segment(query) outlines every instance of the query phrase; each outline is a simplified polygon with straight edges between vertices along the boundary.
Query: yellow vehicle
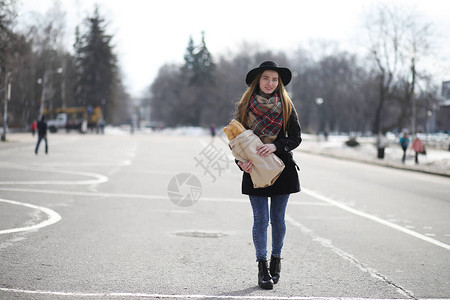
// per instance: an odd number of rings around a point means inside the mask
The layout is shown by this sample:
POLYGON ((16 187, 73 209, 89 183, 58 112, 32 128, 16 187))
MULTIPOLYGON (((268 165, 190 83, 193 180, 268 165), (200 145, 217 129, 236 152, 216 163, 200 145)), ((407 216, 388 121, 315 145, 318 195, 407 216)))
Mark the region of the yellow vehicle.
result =
POLYGON ((47 125, 50 132, 57 132, 58 129, 66 129, 66 131, 70 131, 72 129, 78 130, 82 133, 85 133, 89 129, 99 128, 98 127, 100 123, 103 119, 102 112, 100 107, 83 107, 75 107, 57 108, 53 110, 44 110, 44 113, 47 117, 47 125), (49 119, 49 116, 53 116, 56 115, 56 119, 49 119))

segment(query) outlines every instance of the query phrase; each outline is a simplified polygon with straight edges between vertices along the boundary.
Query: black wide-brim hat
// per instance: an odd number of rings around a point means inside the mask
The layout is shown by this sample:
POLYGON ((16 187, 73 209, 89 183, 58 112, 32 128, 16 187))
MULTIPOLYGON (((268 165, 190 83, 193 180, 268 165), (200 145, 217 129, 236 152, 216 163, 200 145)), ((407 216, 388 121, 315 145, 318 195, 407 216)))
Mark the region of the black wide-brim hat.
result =
POLYGON ((276 71, 279 75, 285 87, 291 81, 292 75, 291 71, 287 68, 279 67, 278 64, 272 61, 265 61, 257 68, 250 70, 247 74, 246 79, 246 83, 249 87, 258 74, 263 72, 266 70, 271 70, 276 71))

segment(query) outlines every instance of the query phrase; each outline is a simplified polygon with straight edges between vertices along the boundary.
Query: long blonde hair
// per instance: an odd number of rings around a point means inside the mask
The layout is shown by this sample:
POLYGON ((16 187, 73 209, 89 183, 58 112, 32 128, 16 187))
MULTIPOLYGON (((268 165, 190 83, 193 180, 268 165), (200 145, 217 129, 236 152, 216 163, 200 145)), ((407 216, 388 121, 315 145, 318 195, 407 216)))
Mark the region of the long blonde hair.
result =
MULTIPOLYGON (((252 96, 257 90, 259 87, 259 81, 261 77, 262 72, 256 76, 256 77, 244 93, 237 105, 237 120, 244 125, 243 126, 247 128, 247 124, 248 110, 250 100, 252 96)), ((285 134, 287 128, 290 115, 292 111, 293 105, 292 101, 286 90, 280 77, 275 93, 278 93, 282 104, 283 122, 283 131, 285 134)))

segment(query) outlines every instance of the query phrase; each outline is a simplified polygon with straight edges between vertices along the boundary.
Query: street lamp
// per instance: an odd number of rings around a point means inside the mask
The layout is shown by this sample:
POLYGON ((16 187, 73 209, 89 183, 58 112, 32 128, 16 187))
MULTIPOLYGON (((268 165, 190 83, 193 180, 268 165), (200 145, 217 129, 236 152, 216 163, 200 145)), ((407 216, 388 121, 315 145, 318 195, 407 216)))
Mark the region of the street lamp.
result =
POLYGON ((319 137, 320 130, 321 118, 320 107, 324 102, 323 98, 319 98, 321 97, 315 99, 315 103, 317 104, 317 136, 319 137))
POLYGON ((11 82, 9 82, 9 78, 11 74, 10 72, 7 72, 5 78, 5 85, 2 90, 4 91, 4 108, 3 127, 3 131, 1 137, 1 141, 6 141, 7 122, 8 116, 7 109, 8 111, 8 101, 10 101, 11 95, 11 82))
POLYGON ((42 88, 41 95, 40 104, 39 119, 42 118, 44 112, 45 94, 46 89, 46 85, 48 81, 48 76, 55 73, 62 74, 63 70, 63 68, 61 67, 55 70, 45 71, 42 79, 40 77, 38 80, 38 84, 42 84, 42 88))

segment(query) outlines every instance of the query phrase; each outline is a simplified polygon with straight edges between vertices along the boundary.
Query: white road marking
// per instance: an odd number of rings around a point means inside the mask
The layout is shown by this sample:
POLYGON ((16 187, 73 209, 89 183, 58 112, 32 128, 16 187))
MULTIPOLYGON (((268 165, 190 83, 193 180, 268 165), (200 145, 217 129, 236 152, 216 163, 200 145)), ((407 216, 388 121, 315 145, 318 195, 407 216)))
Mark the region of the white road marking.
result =
POLYGON ((400 286, 394 283, 385 276, 381 274, 376 270, 360 262, 352 255, 348 253, 333 245, 330 240, 317 236, 313 231, 302 224, 296 221, 288 215, 285 216, 286 221, 298 228, 305 234, 309 235, 312 239, 312 240, 329 249, 340 257, 348 261, 355 266, 364 272, 367 272, 371 276, 395 288, 401 295, 409 297, 414 298, 413 294, 400 286))
MULTIPOLYGON (((108 177, 101 174, 89 172, 79 171, 73 171, 63 170, 44 168, 35 168, 16 165, 5 163, 0 163, 1 168, 15 169, 22 170, 38 172, 46 172, 63 174, 76 175, 89 177, 93 177, 96 179, 88 180, 49 180, 27 181, 22 180, 20 181, 0 181, 0 185, 72 185, 95 185, 103 183, 108 181, 108 177)), ((112 163, 103 162, 85 163, 57 162, 52 163, 50 162, 42 165, 48 167, 55 167, 82 166, 120 166, 118 167, 126 166, 131 164, 131 160, 124 160, 112 163)))
POLYGON ((47 162, 43 163, 41 162, 37 162, 33 163, 33 166, 44 167, 98 167, 106 167, 123 166, 127 166, 131 165, 131 160, 121 160, 123 161, 106 162, 108 161, 103 162, 99 161, 95 162, 47 162))
POLYGON ((83 192, 69 191, 55 190, 33 189, 8 188, 1 187, 0 186, 0 190, 6 191, 17 192, 45 193, 50 194, 64 195, 83 196, 99 197, 103 197, 132 198, 149 199, 160 200, 164 199, 169 201, 168 195, 163 195, 159 196, 155 195, 149 195, 129 194, 111 193, 83 192))
POLYGON ((108 181, 108 177, 100 174, 96 173, 77 171, 66 171, 46 169, 27 169, 28 171, 49 172, 66 174, 84 176, 89 177, 93 177, 96 179, 88 180, 60 180, 24 181, 0 181, 0 185, 81 185, 98 184, 103 183, 108 181))
MULTIPOLYGON (((450 246, 444 243, 401 226, 390 222, 380 218, 358 210, 324 196, 314 191, 303 188, 302 191, 307 194, 317 199, 327 203, 359 216, 363 217, 404 233, 448 250, 450 250, 450 246)), ((61 195, 61 194, 82 196, 105 197, 134 198, 160 200, 169 200, 168 195, 150 195, 128 194, 101 193, 83 192, 60 191, 56 190, 25 189, 8 188, 0 188, 0 190, 23 192, 44 193, 56 194, 61 195)), ((200 201, 218 202, 248 203, 248 199, 238 198, 224 198, 202 197, 200 201)), ((290 205, 308 205, 313 204, 307 202, 304 204, 300 201, 291 201, 290 205)))
POLYGON ((9 247, 13 245, 13 243, 19 242, 23 240, 27 240, 25 239, 27 238, 23 237, 14 236, 10 239, 8 239, 0 243, 0 250, 7 249, 5 248, 9 247))
POLYGON ((108 181, 108 177, 100 174, 87 172, 73 171, 46 170, 38 170, 41 171, 54 172, 59 173, 92 177, 97 178, 90 180, 78 180, 80 181, 72 180, 68 180, 64 181, 64 180, 58 181, 60 180, 38 181, 0 181, 0 185, 81 185, 98 184, 103 183, 108 181))
POLYGON ((435 245, 443 248, 450 251, 450 246, 444 243, 406 228, 391 222, 385 220, 378 217, 358 210, 348 206, 340 202, 333 200, 314 191, 307 189, 303 188, 302 191, 307 194, 315 198, 335 206, 353 214, 363 217, 404 233, 435 245))
POLYGON ((41 228, 51 225, 61 220, 61 216, 56 212, 50 209, 44 207, 38 206, 32 204, 24 203, 16 201, 3 199, 0 199, 0 202, 8 203, 10 204, 23 206, 39 210, 43 212, 49 216, 50 217, 46 220, 40 223, 34 225, 17 228, 2 230, 0 230, 0 235, 5 234, 21 232, 40 229, 41 228))
MULTIPOLYGON (((128 198, 143 199, 160 200, 169 201, 168 195, 152 195, 132 194, 110 193, 88 192, 66 191, 59 190, 37 189, 8 188, 5 187, 0 187, 0 191, 18 192, 33 193, 42 193, 62 195, 83 196, 97 197, 114 198, 128 198)), ((202 196, 199 201, 215 202, 241 203, 246 204, 251 202, 246 198, 228 198, 206 197, 202 196)), ((333 206, 330 204, 311 201, 291 201, 288 205, 313 206, 333 206)))
MULTIPOLYGON (((85 297, 105 298, 110 297, 151 298, 162 299, 250 299, 256 299, 291 300, 367 300, 367 298, 333 297, 300 297, 294 296, 290 297, 274 296, 247 296, 225 295, 203 295, 199 294, 195 295, 176 295, 160 294, 138 293, 93 293, 71 292, 58 292, 35 290, 25 290, 9 288, 4 288, 0 287, 0 291, 15 293, 41 295, 62 296, 85 297)), ((401 299, 396 297, 396 300, 410 300, 410 298, 401 299)), ((374 300, 385 300, 383 299, 371 299, 374 300)))

